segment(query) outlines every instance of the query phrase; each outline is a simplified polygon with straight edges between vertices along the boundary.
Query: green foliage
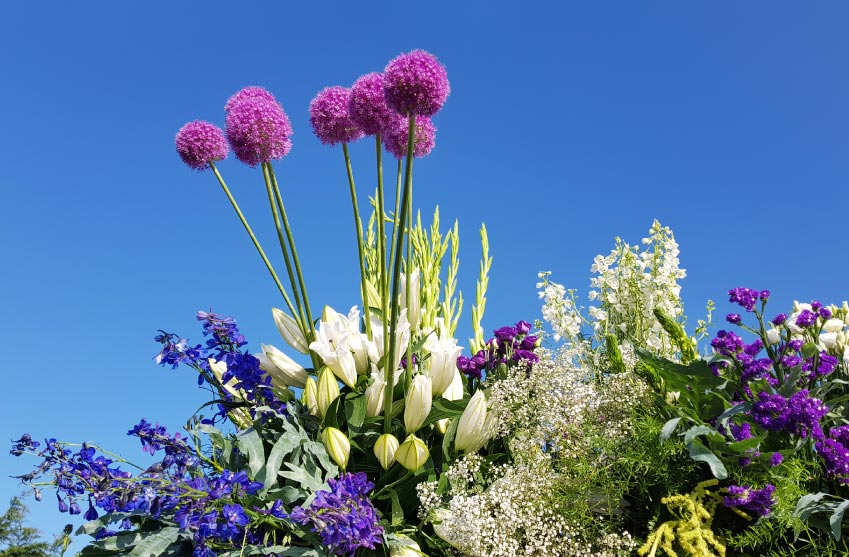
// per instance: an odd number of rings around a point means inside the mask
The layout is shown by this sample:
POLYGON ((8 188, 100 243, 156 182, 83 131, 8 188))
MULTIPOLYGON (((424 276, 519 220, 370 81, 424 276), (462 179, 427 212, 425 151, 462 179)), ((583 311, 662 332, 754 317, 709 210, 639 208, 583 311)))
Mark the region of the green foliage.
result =
POLYGON ((28 509, 18 497, 13 497, 10 501, 8 509, 0 518, 0 557, 49 557, 63 553, 65 544, 63 537, 57 537, 52 543, 42 540, 42 535, 39 530, 25 525, 28 509))

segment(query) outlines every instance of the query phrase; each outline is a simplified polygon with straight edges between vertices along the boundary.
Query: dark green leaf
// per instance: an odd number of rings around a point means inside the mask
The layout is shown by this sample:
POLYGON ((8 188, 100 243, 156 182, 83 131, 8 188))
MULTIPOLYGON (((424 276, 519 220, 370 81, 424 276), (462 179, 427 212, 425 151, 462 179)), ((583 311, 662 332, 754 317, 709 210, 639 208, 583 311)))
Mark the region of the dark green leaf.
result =
POLYGON ((704 462, 708 464, 714 477, 720 480, 727 478, 728 474, 726 469, 721 460, 698 439, 693 439, 689 446, 690 457, 694 460, 704 462))

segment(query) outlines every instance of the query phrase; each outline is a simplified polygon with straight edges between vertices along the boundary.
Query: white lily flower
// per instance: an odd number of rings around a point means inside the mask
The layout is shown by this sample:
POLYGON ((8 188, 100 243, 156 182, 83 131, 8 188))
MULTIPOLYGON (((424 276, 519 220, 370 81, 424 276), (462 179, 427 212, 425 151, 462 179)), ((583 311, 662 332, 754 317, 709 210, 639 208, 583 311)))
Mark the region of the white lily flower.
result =
POLYGON ((309 350, 307 340, 294 318, 277 308, 272 308, 272 311, 275 324, 283 339, 294 349, 304 354, 308 354, 309 350))
MULTIPOLYGON (((458 400, 462 399, 464 394, 463 385, 463 379, 459 370, 455 370, 455 374, 451 384, 442 394, 442 397, 447 400, 458 400)), ((437 421, 435 425, 438 431, 444 435, 446 432, 451 419, 448 418, 444 418, 437 421)))
POLYGON ((382 373, 376 371, 371 374, 372 382, 365 390, 366 402, 366 413, 368 417, 374 417, 379 415, 383 412, 385 389, 386 383, 382 373))
MULTIPOLYGON (((377 364, 384 356, 384 348, 383 344, 384 334, 383 324, 380 319, 373 315, 371 317, 372 341, 367 341, 367 349, 369 358, 372 364, 377 364)), ((410 341, 410 325, 407 317, 407 313, 406 309, 402 309, 399 315, 395 333, 396 343, 396 354, 398 354, 398 361, 392 365, 396 368, 400 363, 401 355, 405 354, 410 341)))
POLYGON ((416 432, 422 425, 431 411, 432 405, 432 386, 431 379, 425 375, 419 374, 413 379, 405 400, 404 419, 406 431, 410 434, 416 432))
POLYGON ((486 399, 483 390, 478 390, 471 398, 459 421, 455 441, 455 448, 469 453, 474 452, 481 448, 489 439, 488 430, 492 420, 488 416, 486 399))
POLYGON ((356 385, 357 377, 356 363, 353 355, 348 349, 340 347, 336 352, 336 358, 325 360, 325 362, 330 369, 343 383, 352 388, 356 385))
POLYGON ((272 345, 261 344, 262 353, 255 355, 260 361, 260 368, 267 372, 271 376, 273 384, 279 388, 293 387, 304 388, 308 375, 304 367, 297 363, 287 355, 272 345))
POLYGON ((451 385, 457 370, 457 360, 463 348, 457 345, 457 340, 449 336, 448 327, 446 327, 442 318, 436 318, 436 327, 439 336, 435 332, 428 336, 424 346, 430 353, 429 371, 433 384, 433 394, 441 394, 451 385))

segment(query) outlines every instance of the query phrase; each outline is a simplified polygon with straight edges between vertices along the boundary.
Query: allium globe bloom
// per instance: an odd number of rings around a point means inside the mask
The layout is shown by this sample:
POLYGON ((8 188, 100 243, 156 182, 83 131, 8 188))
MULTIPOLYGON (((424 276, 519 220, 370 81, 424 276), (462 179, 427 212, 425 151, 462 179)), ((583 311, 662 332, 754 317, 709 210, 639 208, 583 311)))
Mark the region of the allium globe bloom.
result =
POLYGON ((225 112, 229 112, 235 106, 239 103, 245 100, 257 98, 263 99, 274 102, 277 102, 273 94, 263 87, 253 86, 249 86, 242 89, 230 97, 225 104, 225 112))
POLYGON ((335 86, 322 89, 311 102, 309 107, 310 123, 315 134, 323 144, 330 145, 355 141, 363 137, 364 133, 351 118, 349 112, 349 103, 351 96, 351 90, 340 86, 335 86))
MULTIPOLYGON (((394 127, 384 131, 383 142, 386 150, 399 159, 406 157, 408 148, 409 122, 408 118, 401 118, 394 127)), ((414 156, 420 158, 428 155, 435 146, 435 137, 436 129, 429 117, 416 117, 414 140, 414 156)))
POLYGON ((422 116, 431 116, 440 110, 450 92, 450 86, 444 66, 432 55, 422 50, 415 50, 411 52, 400 55, 388 63, 384 71, 384 93, 388 106, 400 114, 407 116, 414 114, 422 116))
POLYGON ((293 132, 288 118, 280 105, 275 101, 260 97, 248 97, 232 105, 226 116, 226 136, 237 158, 241 161, 251 166, 282 158, 288 154, 291 149, 290 137, 293 132))
POLYGON ((209 163, 226 158, 229 151, 223 132, 220 128, 208 122, 196 120, 184 125, 178 132, 175 139, 176 149, 183 162, 192 168, 201 171, 209 168, 209 163))
POLYGON ((349 104, 349 113, 351 118, 363 131, 367 135, 383 134, 385 130, 398 126, 398 122, 402 117, 387 106, 384 91, 384 83, 383 74, 373 72, 362 76, 355 81, 351 89, 351 94, 349 104))

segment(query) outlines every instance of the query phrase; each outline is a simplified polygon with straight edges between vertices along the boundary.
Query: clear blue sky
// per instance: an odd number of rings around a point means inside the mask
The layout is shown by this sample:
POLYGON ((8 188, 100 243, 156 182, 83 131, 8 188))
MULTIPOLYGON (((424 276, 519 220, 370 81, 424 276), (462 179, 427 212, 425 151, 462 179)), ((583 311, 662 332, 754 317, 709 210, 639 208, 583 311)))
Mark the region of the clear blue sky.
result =
MULTIPOLYGON (((471 302, 479 255, 477 228, 486 221, 494 258, 485 328, 540 317, 534 284, 538 270, 552 270, 554 279, 586 292, 593 255, 610 251, 615 235, 637 243, 655 218, 672 227, 681 246, 684 300, 694 321, 709 297, 722 302, 729 287, 771 288, 776 313, 796 299, 839 302, 849 297, 846 217, 849 177, 849 7, 843 2, 469 2, 410 4, 327 2, 298 9, 282 2, 147 2, 16 2, 5 5, 0 20, 0 189, 3 193, 0 227, 4 402, 0 406, 0 440, 12 440, 24 432, 72 441, 94 440, 132 458, 141 453, 125 432, 143 416, 176 430, 205 399, 189 372, 157 368, 152 337, 160 327, 200 340, 194 311, 208 308, 237 317, 252 346, 279 341, 269 309, 282 303, 212 175, 192 172, 174 154, 173 136, 182 124, 197 117, 223 124, 223 102, 243 85, 264 85, 280 99, 295 128, 293 152, 278 166, 314 303, 343 310, 358 302, 356 253, 341 150, 321 146, 309 129, 307 107, 314 94, 327 85, 347 85, 402 52, 421 47, 437 55, 447 68, 453 92, 437 118, 437 148, 416 165, 416 204, 428 214, 438 202, 445 223, 460 219, 463 268, 460 287, 471 302)), ((273 247, 261 177, 231 159, 219 165, 263 239, 273 247)), ((31 504, 33 525, 54 533, 67 521, 49 500, 31 504)), ((30 462, 1 456, 0 505, 19 490, 9 474, 25 472, 30 462)), ((352 146, 360 192, 371 189, 372 144, 352 146)))

